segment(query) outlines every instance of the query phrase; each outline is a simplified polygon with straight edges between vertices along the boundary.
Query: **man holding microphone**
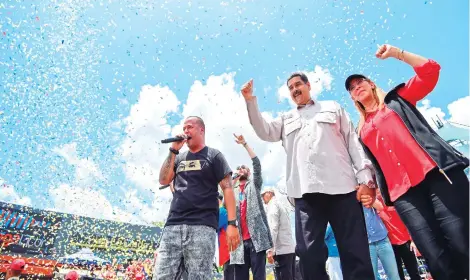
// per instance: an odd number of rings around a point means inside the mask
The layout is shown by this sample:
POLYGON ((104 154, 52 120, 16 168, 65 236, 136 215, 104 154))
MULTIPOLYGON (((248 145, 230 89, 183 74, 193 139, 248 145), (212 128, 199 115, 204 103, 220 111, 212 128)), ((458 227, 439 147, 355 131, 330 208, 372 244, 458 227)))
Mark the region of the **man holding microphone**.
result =
POLYGON ((205 145, 205 125, 203 120, 199 117, 190 116, 184 122, 183 130, 184 134, 178 135, 182 140, 173 142, 168 155, 160 169, 159 184, 166 185, 173 181, 174 187, 174 196, 171 203, 169 215, 164 228, 159 248, 159 252, 156 263, 156 280, 166 280, 175 279, 182 261, 188 273, 188 279, 211 279, 212 261, 215 254, 215 245, 217 234, 219 209, 218 200, 218 184, 223 191, 228 214, 227 241, 229 250, 235 250, 240 243, 236 220, 235 201, 231 178, 232 173, 225 158, 221 152, 205 145), (180 153, 179 151, 185 143, 190 150, 180 153))

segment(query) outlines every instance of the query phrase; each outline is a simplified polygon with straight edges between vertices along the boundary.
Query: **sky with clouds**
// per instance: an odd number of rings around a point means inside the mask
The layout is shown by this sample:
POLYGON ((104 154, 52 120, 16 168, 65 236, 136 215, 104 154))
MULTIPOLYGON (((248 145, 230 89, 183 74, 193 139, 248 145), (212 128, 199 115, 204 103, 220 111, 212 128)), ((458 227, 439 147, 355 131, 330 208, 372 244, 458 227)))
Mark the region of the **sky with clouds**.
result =
POLYGON ((255 1, 148 1, 144 0, 98 1, 11 1, 0 3, 0 200, 70 213, 136 223, 149 223, 165 220, 171 198, 169 190, 158 190, 158 173, 169 146, 160 144, 160 140, 180 132, 182 120, 187 116, 198 115, 205 119, 207 144, 222 151, 232 167, 249 162, 246 152, 233 141, 232 133, 243 134, 261 158, 265 185, 284 189, 285 154, 280 143, 266 143, 259 140, 249 124, 245 104, 238 91, 242 84, 252 77, 260 108, 268 120, 293 107, 284 81, 292 71, 307 71, 315 98, 336 100, 346 108, 355 122, 357 115, 344 87, 344 79, 351 73, 364 73, 386 90, 414 75, 410 67, 394 60, 378 61, 373 57, 378 44, 389 43, 438 61, 442 67, 440 80, 435 90, 418 105, 425 116, 470 126, 468 1, 347 1, 343 0, 255 1))

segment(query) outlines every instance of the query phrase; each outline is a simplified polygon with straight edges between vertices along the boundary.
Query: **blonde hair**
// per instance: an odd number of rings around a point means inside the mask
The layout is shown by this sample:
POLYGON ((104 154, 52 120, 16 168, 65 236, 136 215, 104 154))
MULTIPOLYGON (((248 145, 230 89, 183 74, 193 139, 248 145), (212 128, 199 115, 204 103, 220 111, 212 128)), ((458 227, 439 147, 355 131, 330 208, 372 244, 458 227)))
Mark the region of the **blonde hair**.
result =
MULTIPOLYGON (((359 113, 360 117, 360 119, 357 126, 357 133, 360 137, 360 133, 363 125, 365 121, 365 118, 367 113, 364 106, 358 101, 354 101, 354 104, 359 113)), ((375 84, 375 86, 372 90, 372 94, 375 101, 379 104, 378 107, 379 110, 383 108, 384 106, 384 99, 386 95, 386 93, 380 88, 378 88, 375 84)), ((369 81, 370 83, 370 80, 366 80, 369 81)))

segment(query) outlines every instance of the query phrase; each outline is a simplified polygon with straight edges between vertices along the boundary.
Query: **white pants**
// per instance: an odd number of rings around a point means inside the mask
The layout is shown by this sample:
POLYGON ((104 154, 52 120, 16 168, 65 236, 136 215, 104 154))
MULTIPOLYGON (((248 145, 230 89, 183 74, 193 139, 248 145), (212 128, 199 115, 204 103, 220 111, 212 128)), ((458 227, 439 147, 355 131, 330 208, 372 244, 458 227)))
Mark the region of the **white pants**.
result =
POLYGON ((330 257, 328 259, 327 258, 326 267, 330 280, 343 280, 343 277, 341 267, 340 258, 338 257, 330 257))

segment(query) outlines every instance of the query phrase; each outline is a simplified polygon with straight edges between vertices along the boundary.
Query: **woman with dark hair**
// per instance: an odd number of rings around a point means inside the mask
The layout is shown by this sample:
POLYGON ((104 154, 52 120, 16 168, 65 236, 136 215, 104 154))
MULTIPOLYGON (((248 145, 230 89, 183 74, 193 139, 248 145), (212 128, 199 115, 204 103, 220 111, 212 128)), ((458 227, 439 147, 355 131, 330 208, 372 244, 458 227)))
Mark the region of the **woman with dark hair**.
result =
POLYGON ((418 110, 415 104, 433 90, 438 81, 440 65, 434 61, 389 45, 382 45, 377 50, 376 57, 380 59, 396 58, 410 65, 417 74, 407 82, 399 85, 386 94, 379 90, 375 83, 365 76, 360 74, 350 75, 345 82, 345 86, 351 96, 360 115, 358 133, 365 151, 373 163, 376 170, 377 179, 384 201, 389 206, 393 205, 408 229, 419 250, 426 259, 434 279, 449 279, 454 280, 469 279, 469 182, 464 172, 470 161, 437 135, 418 110))

